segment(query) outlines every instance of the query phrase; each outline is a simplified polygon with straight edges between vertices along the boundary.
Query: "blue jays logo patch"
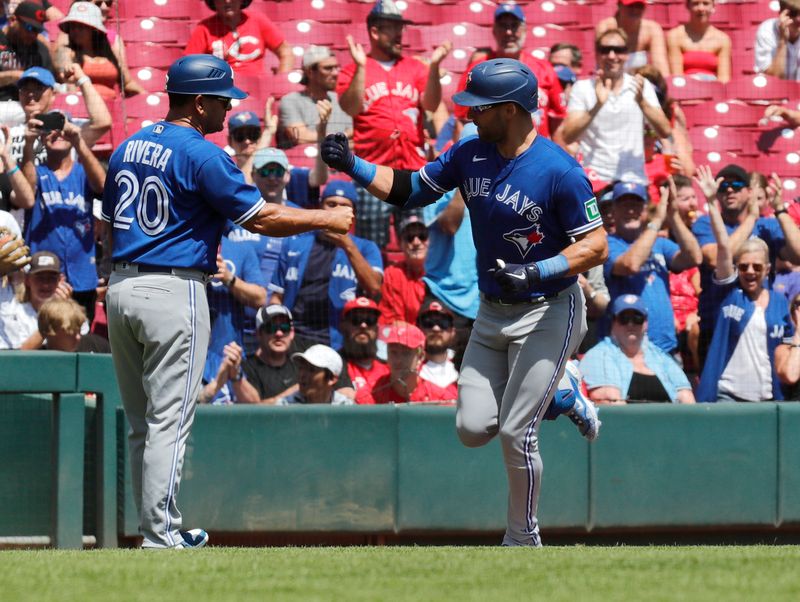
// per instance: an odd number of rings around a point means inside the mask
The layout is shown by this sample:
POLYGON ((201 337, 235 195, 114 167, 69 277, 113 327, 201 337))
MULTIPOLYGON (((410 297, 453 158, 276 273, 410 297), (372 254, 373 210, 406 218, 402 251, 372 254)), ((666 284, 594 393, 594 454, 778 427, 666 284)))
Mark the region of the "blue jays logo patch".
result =
POLYGON ((522 257, 525 258, 529 251, 543 241, 544 236, 541 232, 539 223, 534 223, 531 227, 514 230, 503 235, 503 239, 513 243, 518 249, 522 257))

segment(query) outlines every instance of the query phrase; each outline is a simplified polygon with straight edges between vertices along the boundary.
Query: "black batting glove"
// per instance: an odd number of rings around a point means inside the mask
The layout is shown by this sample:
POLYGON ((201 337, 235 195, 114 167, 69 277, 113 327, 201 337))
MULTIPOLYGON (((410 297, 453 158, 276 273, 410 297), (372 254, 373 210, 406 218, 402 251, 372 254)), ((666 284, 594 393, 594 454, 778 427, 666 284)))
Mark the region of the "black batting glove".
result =
POLYGON ((530 290, 532 286, 541 280, 539 270, 535 263, 527 264, 514 264, 512 263, 506 264, 503 260, 497 259, 497 267, 490 270, 496 281, 506 294, 515 294, 524 293, 530 290))
POLYGON ((332 168, 345 173, 350 173, 354 165, 354 156, 349 147, 349 143, 345 134, 341 132, 327 135, 321 145, 321 155, 324 162, 332 168))

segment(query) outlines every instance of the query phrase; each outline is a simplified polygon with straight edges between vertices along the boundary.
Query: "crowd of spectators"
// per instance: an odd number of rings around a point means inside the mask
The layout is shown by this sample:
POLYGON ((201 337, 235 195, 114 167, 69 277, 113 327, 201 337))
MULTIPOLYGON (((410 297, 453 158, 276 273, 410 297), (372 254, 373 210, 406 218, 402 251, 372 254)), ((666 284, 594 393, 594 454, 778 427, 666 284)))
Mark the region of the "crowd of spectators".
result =
MULTIPOLYGON (((335 47, 316 42, 297 52, 263 5, 246 0, 197 0, 213 11, 186 36, 184 53, 210 53, 229 61, 239 79, 266 80, 297 70, 297 88, 279 97, 257 96, 249 109, 230 112, 222 146, 267 202, 303 207, 353 206, 358 221, 348 235, 313 232, 285 239, 254 235, 231 223, 224 232, 208 294, 213 323, 200 402, 278 405, 310 404, 455 403, 460 360, 479 304, 472 222, 460 190, 423 209, 400 212, 326 166, 313 149, 329 132, 344 132, 364 160, 414 171, 475 130, 464 108, 452 107, 442 88, 452 41, 436 39, 425 56, 408 51, 404 37, 414 19, 414 3, 404 13, 390 0, 377 0, 364 21, 367 37, 347 35, 335 47), (295 148, 311 148, 307 165, 293 165, 289 156, 295 148)), ((712 168, 697 160, 684 102, 670 98, 671 75, 727 84, 740 69, 729 29, 715 26, 715 0, 685 0, 685 20, 665 31, 642 0, 619 0, 595 26, 595 66, 566 33, 545 58, 529 50, 527 6, 503 2, 492 9, 492 46, 474 48, 457 75, 460 90, 474 64, 497 57, 520 59, 539 78, 539 110, 531 116, 540 135, 553 138, 581 162, 594 188, 609 241, 609 260, 577 279, 586 298, 590 328, 579 358, 587 394, 596 404, 800 400, 800 203, 787 200, 779 174, 748 171, 732 160, 712 168)), ((129 65, 114 1, 49 2, 4 2, 0 49, 0 349, 110 352, 104 329, 104 286, 110 267, 109 234, 96 216, 104 184, 114 102, 148 92, 129 65), (79 98, 79 117, 53 107, 69 93, 79 98)), ((778 15, 757 27, 750 58, 754 72, 799 81, 800 0, 781 0, 778 15)), ((790 130, 800 126, 800 113, 789 104, 764 103, 764 118, 790 130)))

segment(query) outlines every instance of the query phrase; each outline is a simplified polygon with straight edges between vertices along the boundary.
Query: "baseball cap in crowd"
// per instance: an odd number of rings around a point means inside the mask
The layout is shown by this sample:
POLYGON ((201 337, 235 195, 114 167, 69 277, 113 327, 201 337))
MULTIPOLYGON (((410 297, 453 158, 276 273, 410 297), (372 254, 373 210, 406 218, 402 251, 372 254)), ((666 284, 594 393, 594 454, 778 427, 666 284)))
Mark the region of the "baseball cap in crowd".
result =
POLYGON ((72 4, 69 11, 68 15, 59 22, 59 28, 68 33, 70 23, 79 23, 90 27, 103 33, 108 33, 104 25, 100 8, 92 2, 79 1, 72 4))
POLYGON ((342 371, 343 363, 340 355, 333 349, 327 345, 319 344, 315 344, 302 353, 293 353, 292 360, 302 359, 317 368, 327 370, 338 377, 342 371))
POLYGON ((33 274, 43 272, 61 272, 61 263, 59 257, 53 253, 48 251, 41 251, 33 254, 30 264, 29 274, 33 274))
POLYGON ((416 349, 424 347, 426 340, 424 333, 416 326, 405 322, 396 322, 382 328, 380 337, 383 342, 387 344, 396 343, 412 349, 416 349))
POLYGON ((53 74, 48 70, 42 67, 30 67, 22 73, 17 83, 17 87, 21 87, 24 81, 29 80, 34 80, 47 87, 54 88, 56 83, 53 74))
POLYGON ((425 230, 429 229, 423 220, 423 219, 416 215, 408 215, 402 219, 399 226, 399 231, 401 235, 408 227, 416 225, 425 230))
POLYGON ((612 305, 611 312, 613 317, 617 316, 621 313, 628 310, 634 311, 646 317, 648 316, 648 312, 644 304, 639 296, 631 294, 626 294, 618 297, 614 301, 612 305))
POLYGON ((289 164, 287 156, 282 150, 271 147, 258 149, 253 156, 253 165, 254 169, 259 169, 267 164, 274 163, 279 165, 288 171, 289 167, 289 164))
POLYGON ((648 198, 647 188, 644 185, 632 182, 618 182, 613 186, 612 200, 616 201, 625 196, 633 196, 637 197, 646 203, 648 198))
POLYGON ((228 120, 228 131, 232 132, 242 127, 252 127, 261 129, 261 124, 257 114, 252 111, 240 111, 231 115, 228 120))
POLYGON ((566 65, 554 65, 554 70, 558 78, 562 85, 569 84, 573 84, 577 81, 577 77, 573 70, 566 65))
POLYGON ((29 1, 23 1, 17 5, 14 15, 23 25, 27 25, 33 30, 41 33, 44 29, 44 23, 46 20, 45 10, 41 4, 29 1))
POLYGON ((525 22, 526 18, 521 6, 511 2, 507 2, 499 5, 495 11, 494 16, 495 21, 502 16, 506 14, 510 14, 514 16, 520 21, 525 22))
POLYGON ((266 323, 277 316, 285 316, 291 321, 293 318, 290 310, 285 306, 277 304, 262 306, 258 311, 255 318, 256 328, 259 329, 266 323))
POLYGON ((363 310, 372 310, 379 313, 380 311, 376 302, 369 298, 362 296, 349 300, 345 305, 342 311, 342 317, 346 316, 350 311, 358 309, 363 310))
POLYGON ((358 200, 358 195, 355 186, 352 182, 345 180, 331 180, 326 186, 320 195, 320 200, 323 200, 329 197, 335 196, 347 198, 355 205, 358 200))
POLYGON ((418 314, 420 318, 424 315, 431 313, 435 313, 442 314, 453 317, 454 315, 452 311, 436 299, 429 299, 423 303, 418 314))
POLYGON ((331 51, 327 46, 311 45, 306 50, 303 55, 303 60, 302 64, 303 68, 309 68, 315 65, 321 61, 330 58, 334 56, 331 51))
POLYGON ((393 0, 376 0, 375 4, 367 17, 367 22, 369 26, 379 19, 391 20, 405 24, 411 24, 412 21, 405 19, 393 0))
POLYGON ((746 185, 749 181, 749 175, 747 171, 739 165, 733 164, 729 164, 724 167, 717 173, 716 178, 723 178, 723 180, 744 182, 746 185))

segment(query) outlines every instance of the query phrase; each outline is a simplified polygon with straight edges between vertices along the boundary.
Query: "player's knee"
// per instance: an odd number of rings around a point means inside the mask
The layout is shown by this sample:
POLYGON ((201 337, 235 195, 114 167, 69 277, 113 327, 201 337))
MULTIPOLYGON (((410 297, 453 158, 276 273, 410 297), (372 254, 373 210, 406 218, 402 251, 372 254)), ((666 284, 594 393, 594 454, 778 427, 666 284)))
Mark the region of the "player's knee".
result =
POLYGON ((506 425, 500 429, 499 434, 501 445, 505 453, 511 452, 515 452, 519 453, 524 448, 529 453, 533 453, 538 451, 538 434, 536 431, 528 432, 527 429, 522 431, 509 425, 506 425))
POLYGON ((488 426, 484 423, 478 423, 474 421, 465 420, 461 417, 457 415, 457 432, 462 444, 468 447, 479 447, 485 445, 497 434, 497 426, 488 426))

